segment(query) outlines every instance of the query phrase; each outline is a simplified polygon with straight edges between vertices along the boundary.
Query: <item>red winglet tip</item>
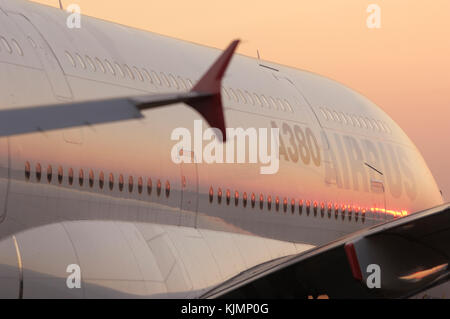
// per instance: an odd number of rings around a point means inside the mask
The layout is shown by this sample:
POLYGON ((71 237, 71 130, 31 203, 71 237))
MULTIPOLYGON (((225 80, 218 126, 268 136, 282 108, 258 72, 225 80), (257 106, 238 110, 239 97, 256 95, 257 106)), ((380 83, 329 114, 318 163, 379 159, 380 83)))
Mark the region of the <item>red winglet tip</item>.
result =
POLYGON ((226 70, 237 47, 240 41, 235 39, 219 57, 193 88, 191 91, 196 92, 211 94, 212 96, 206 99, 188 103, 190 105, 200 113, 208 122, 211 126, 219 129, 222 133, 224 143, 226 140, 226 132, 221 95, 221 82, 226 70))
POLYGON ((228 66, 231 59, 240 41, 241 40, 234 40, 214 63, 197 83, 193 88, 192 91, 215 94, 219 93, 222 79, 228 66))
POLYGON ((352 273, 353 277, 357 280, 362 281, 362 275, 359 262, 357 257, 355 248, 353 243, 348 243, 344 246, 347 257, 352 273))

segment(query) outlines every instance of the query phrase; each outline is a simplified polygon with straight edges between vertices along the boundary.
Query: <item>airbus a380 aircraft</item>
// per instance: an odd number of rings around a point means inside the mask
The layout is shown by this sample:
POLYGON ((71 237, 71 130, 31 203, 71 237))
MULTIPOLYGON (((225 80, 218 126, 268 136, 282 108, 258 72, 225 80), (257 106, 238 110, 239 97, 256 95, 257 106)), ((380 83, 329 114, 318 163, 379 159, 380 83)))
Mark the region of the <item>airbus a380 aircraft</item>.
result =
POLYGON ((300 297, 323 294, 333 297, 406 297, 447 280, 449 252, 449 211, 429 170, 418 150, 393 120, 366 98, 335 82, 312 73, 233 54, 238 42, 234 41, 222 54, 217 50, 83 16, 80 30, 66 27, 67 12, 23 1, 0 0, 0 246, 0 296, 5 298, 186 297, 300 297), (185 128, 194 135, 195 120, 205 120, 200 129, 205 133, 210 125, 226 138, 225 146, 236 141, 226 128, 261 129, 279 128, 279 164, 271 174, 261 174, 261 163, 208 163, 200 160, 203 148, 183 147, 176 149, 184 162, 173 161, 172 152, 178 140, 171 139, 176 128, 185 128), (381 284, 374 288, 367 284, 374 269, 381 273, 381 284), (78 287, 76 274, 82 275, 78 287))

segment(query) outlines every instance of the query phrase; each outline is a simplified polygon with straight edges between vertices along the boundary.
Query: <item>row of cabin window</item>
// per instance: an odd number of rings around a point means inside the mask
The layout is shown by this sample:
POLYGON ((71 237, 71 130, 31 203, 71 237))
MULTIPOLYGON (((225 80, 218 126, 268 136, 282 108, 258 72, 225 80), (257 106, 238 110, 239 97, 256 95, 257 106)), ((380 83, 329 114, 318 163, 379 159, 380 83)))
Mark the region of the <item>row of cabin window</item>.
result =
POLYGON ((341 112, 337 112, 337 111, 321 107, 323 108, 319 108, 321 112, 324 119, 328 121, 332 121, 340 123, 345 125, 349 125, 366 129, 370 129, 386 133, 392 133, 391 129, 387 124, 380 120, 376 120, 352 114, 345 113, 341 112))
POLYGON ((121 65, 117 62, 112 62, 107 59, 102 60, 98 57, 92 58, 86 54, 83 58, 79 53, 72 54, 67 51, 65 53, 70 62, 73 67, 80 67, 85 70, 88 69, 93 72, 99 70, 103 73, 108 73, 114 76, 120 75, 123 78, 127 77, 132 80, 138 79, 142 82, 147 81, 161 86, 172 87, 178 90, 190 90, 193 86, 193 82, 189 79, 185 79, 180 76, 176 77, 171 74, 167 75, 162 72, 158 73, 153 70, 148 71, 147 69, 134 66, 130 67, 126 64, 121 65))
POLYGON ((246 90, 242 91, 239 89, 227 88, 223 87, 223 91, 225 92, 228 99, 236 102, 240 102, 244 104, 248 104, 262 107, 267 108, 274 110, 278 110, 293 113, 294 111, 290 103, 286 99, 274 98, 270 96, 266 97, 265 95, 259 95, 255 93, 251 93, 246 90))
POLYGON ((1 36, 0 37, 0 51, 1 53, 3 49, 4 50, 8 53, 11 54, 13 54, 14 50, 18 55, 22 56, 24 55, 23 51, 18 42, 14 39, 11 39, 9 42, 5 37, 1 36), (11 43, 11 44, 9 43, 10 41, 11 43))
MULTIPOLYGON (((40 182, 42 178, 42 169, 40 163, 35 164, 35 171, 36 181, 40 182)), ((73 169, 69 167, 67 182, 71 187, 74 183, 76 178, 73 169)), ((93 188, 95 183, 95 178, 93 170, 91 168, 88 175, 88 184, 90 188, 93 188)), ((62 184, 64 179, 64 169, 59 165, 57 173, 57 179, 59 184, 62 184)), ((25 162, 25 178, 28 182, 31 178, 31 166, 29 162, 25 162)), ((108 188, 112 191, 114 190, 115 182, 114 174, 110 172, 107 184, 108 182, 108 188)), ((102 190, 105 186, 105 175, 101 170, 98 180, 98 187, 102 190)), ((48 165, 46 172, 46 178, 48 183, 51 183, 53 176, 53 170, 51 165, 48 165)), ((78 176, 78 183, 81 188, 84 184, 85 176, 83 169, 79 169, 78 176)), ((137 189, 139 194, 143 194, 144 183, 143 178, 139 176, 137 183, 137 189)), ((132 193, 135 185, 133 176, 128 176, 128 189, 129 193, 132 193)), ((123 191, 125 183, 124 182, 124 176, 120 173, 118 183, 119 191, 123 191)), ((149 176, 146 187, 148 196, 152 194, 152 180, 149 176)), ((157 196, 161 196, 162 185, 161 180, 157 180, 156 190, 157 196)), ((169 198, 170 192, 170 182, 166 180, 165 189, 165 196, 169 198)))
MULTIPOLYGON (((67 51, 65 53, 73 67, 79 66, 83 69, 89 69, 94 72, 101 70, 104 74, 109 73, 114 76, 119 75, 123 78, 127 77, 133 80, 139 79, 141 82, 147 81, 153 84, 163 85, 169 88, 173 87, 178 90, 189 90, 193 88, 193 82, 189 79, 178 76, 177 77, 171 74, 166 75, 163 71, 159 73, 153 70, 148 71, 147 69, 134 66, 130 68, 126 63, 122 65, 117 62, 111 62, 107 59, 100 60, 98 57, 92 58, 86 54, 83 58, 79 53, 72 54, 67 51)), ((275 110, 288 111, 293 113, 293 109, 291 105, 286 99, 274 98, 270 96, 268 97, 254 93, 252 94, 246 90, 243 92, 239 89, 228 88, 222 87, 226 97, 230 100, 237 102, 264 107, 275 110)))
MULTIPOLYGON (((304 210, 308 217, 312 212, 315 218, 319 213, 322 218, 327 214, 330 219, 334 210, 335 219, 338 219, 340 209, 341 213, 341 217, 343 221, 346 215, 346 211, 348 211, 347 215, 349 220, 352 220, 353 211, 352 207, 340 206, 337 204, 333 205, 329 202, 326 206, 323 202, 319 205, 316 201, 312 202, 308 200, 298 200, 298 211, 300 216, 304 210)), ((269 195, 266 201, 263 194, 260 194, 259 199, 257 199, 255 193, 251 193, 249 200, 247 193, 245 191, 242 195, 242 204, 244 208, 251 204, 251 208, 258 206, 262 211, 266 202, 267 210, 271 210, 273 205, 276 211, 279 211, 281 207, 285 214, 289 209, 292 214, 295 213, 297 206, 295 199, 291 199, 290 204, 286 197, 281 201, 277 195, 275 198, 274 203, 272 203, 272 196, 269 195)), ((225 197, 226 205, 230 205, 231 201, 231 193, 228 188, 225 193, 225 197)), ((223 193, 221 188, 218 188, 217 193, 217 203, 221 205, 223 193)), ((214 198, 214 190, 212 185, 209 190, 209 202, 213 204, 214 198)), ((234 205, 239 206, 239 199, 240 195, 238 191, 235 191, 234 196, 234 205)), ((355 221, 358 221, 360 209, 355 209, 355 221)), ((361 210, 361 219, 364 224, 365 221, 365 210, 361 210)))

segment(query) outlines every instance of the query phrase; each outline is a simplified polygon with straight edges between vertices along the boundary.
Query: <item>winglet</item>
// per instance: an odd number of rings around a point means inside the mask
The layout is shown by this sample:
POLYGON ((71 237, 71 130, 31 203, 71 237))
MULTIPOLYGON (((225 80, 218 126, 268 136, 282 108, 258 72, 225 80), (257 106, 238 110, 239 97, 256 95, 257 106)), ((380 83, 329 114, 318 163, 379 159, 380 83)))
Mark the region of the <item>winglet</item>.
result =
POLYGON ((351 243, 346 243, 344 247, 353 277, 357 280, 360 281, 363 279, 360 266, 356 252, 354 244, 350 242, 351 243))
POLYGON ((192 107, 196 110, 207 120, 211 127, 220 129, 223 135, 223 141, 226 141, 226 133, 221 94, 221 82, 230 61, 240 41, 235 39, 196 84, 191 91, 208 95, 208 97, 187 102, 192 107))

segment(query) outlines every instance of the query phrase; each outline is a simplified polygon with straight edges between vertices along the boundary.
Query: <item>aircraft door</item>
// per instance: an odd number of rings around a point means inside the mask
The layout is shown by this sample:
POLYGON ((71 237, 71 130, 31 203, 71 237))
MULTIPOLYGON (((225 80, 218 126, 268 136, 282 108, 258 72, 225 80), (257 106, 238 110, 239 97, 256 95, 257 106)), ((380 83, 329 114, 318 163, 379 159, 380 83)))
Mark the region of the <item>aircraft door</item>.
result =
POLYGON ((28 18, 21 14, 8 12, 9 17, 11 17, 22 30, 26 37, 33 47, 35 52, 45 71, 52 88, 54 94, 56 98, 63 101, 67 101, 73 98, 72 92, 67 82, 65 75, 57 58, 52 49, 42 34, 38 29, 28 18))
POLYGON ((190 158, 190 163, 186 160, 181 163, 181 211, 180 224, 181 226, 194 227, 196 226, 197 213, 198 205, 198 170, 197 165, 194 161, 194 152, 187 150, 180 150, 180 154, 184 159, 190 158))

